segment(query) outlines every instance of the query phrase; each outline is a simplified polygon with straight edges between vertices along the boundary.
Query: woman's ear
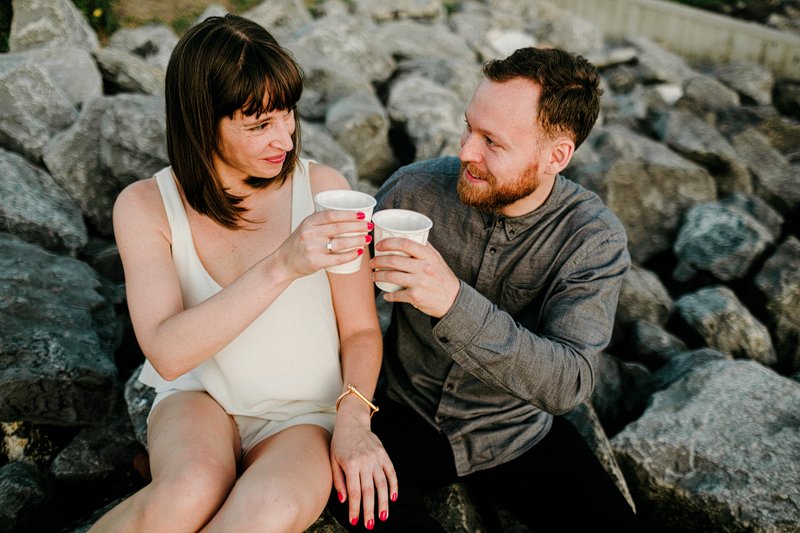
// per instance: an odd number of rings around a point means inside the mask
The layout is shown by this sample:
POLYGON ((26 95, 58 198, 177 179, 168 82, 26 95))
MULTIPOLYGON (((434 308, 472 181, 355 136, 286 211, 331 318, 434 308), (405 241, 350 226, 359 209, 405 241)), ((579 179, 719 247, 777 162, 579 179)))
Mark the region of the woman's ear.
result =
POLYGON ((570 139, 565 137, 561 137, 551 142, 550 156, 547 165, 547 173, 555 175, 561 172, 569 163, 575 151, 575 143, 570 139))

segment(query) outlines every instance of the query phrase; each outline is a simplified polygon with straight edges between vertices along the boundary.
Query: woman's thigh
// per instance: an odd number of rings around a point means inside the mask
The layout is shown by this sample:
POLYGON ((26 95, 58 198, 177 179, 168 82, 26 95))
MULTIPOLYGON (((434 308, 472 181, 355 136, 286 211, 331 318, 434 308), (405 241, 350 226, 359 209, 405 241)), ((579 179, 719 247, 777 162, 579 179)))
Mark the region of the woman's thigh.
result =
POLYGON ((303 424, 287 428, 257 444, 245 457, 243 466, 244 470, 223 506, 208 526, 208 531, 243 531, 247 530, 270 531, 302 531, 314 522, 324 509, 332 484, 329 448, 330 444, 330 434, 320 426, 303 424))
POLYGON ((161 401, 152 412, 148 426, 148 448, 151 473, 155 482, 162 477, 195 469, 197 465, 202 465, 213 471, 218 472, 232 484, 236 477, 236 468, 241 454, 238 431, 232 419, 217 402, 206 393, 199 391, 182 391, 173 394, 161 401))

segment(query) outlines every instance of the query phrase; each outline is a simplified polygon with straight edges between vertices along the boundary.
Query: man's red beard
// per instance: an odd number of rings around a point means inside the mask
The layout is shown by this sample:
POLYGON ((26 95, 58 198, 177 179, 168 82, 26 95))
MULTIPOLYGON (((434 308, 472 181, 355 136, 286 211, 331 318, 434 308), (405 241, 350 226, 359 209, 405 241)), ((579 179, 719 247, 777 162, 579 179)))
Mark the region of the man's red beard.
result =
POLYGON ((517 178, 507 183, 499 184, 497 179, 492 173, 479 171, 472 164, 462 162, 457 187, 457 191, 462 202, 467 205, 489 212, 495 212, 533 193, 539 187, 538 172, 538 165, 532 164, 517 178), (465 175, 465 170, 475 177, 486 181, 485 185, 471 183, 465 175))

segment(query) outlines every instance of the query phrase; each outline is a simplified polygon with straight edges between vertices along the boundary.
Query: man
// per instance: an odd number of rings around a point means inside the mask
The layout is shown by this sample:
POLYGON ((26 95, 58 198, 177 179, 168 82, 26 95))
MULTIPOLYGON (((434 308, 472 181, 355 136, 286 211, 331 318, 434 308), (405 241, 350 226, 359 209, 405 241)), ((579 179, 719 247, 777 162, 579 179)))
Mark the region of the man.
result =
POLYGON ((630 265, 624 228, 597 196, 559 175, 592 128, 599 112, 600 80, 595 68, 582 57, 559 50, 524 48, 504 60, 490 61, 483 67, 484 77, 467 108, 459 156, 416 163, 395 172, 378 194, 378 209, 401 208, 422 212, 434 221, 427 247, 405 239, 388 239, 376 245, 379 251, 401 251, 409 256, 385 255, 372 259, 373 280, 399 284, 406 289, 382 295, 395 305, 385 344, 383 388, 376 402, 381 407, 372 424, 394 464, 399 480, 398 498, 375 525, 377 531, 444 531, 427 513, 422 498, 434 489, 456 481, 472 482, 535 531, 547 531, 546 524, 557 524, 556 531, 626 531, 636 529, 635 516, 605 471, 573 427, 560 416, 592 396, 598 354, 609 342, 621 281, 630 265))

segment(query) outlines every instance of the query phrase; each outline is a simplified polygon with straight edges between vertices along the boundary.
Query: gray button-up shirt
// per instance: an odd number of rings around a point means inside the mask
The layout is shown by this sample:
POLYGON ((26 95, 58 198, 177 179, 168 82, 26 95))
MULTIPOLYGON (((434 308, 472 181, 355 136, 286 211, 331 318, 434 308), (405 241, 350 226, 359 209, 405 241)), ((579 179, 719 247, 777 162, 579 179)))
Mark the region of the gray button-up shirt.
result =
POLYGON ((398 170, 385 184, 378 195, 378 209, 401 208, 422 212, 434 221, 428 242, 440 253, 461 282, 460 291, 450 311, 436 322, 407 304, 395 305, 385 345, 384 371, 386 392, 391 399, 410 406, 450 440, 459 476, 502 464, 524 453, 545 436, 552 422, 552 414, 565 413, 590 397, 594 386, 597 355, 609 342, 621 281, 630 265, 625 233, 619 221, 595 194, 559 175, 546 202, 531 213, 511 219, 461 204, 456 189, 460 162, 454 157, 416 163, 398 170))

